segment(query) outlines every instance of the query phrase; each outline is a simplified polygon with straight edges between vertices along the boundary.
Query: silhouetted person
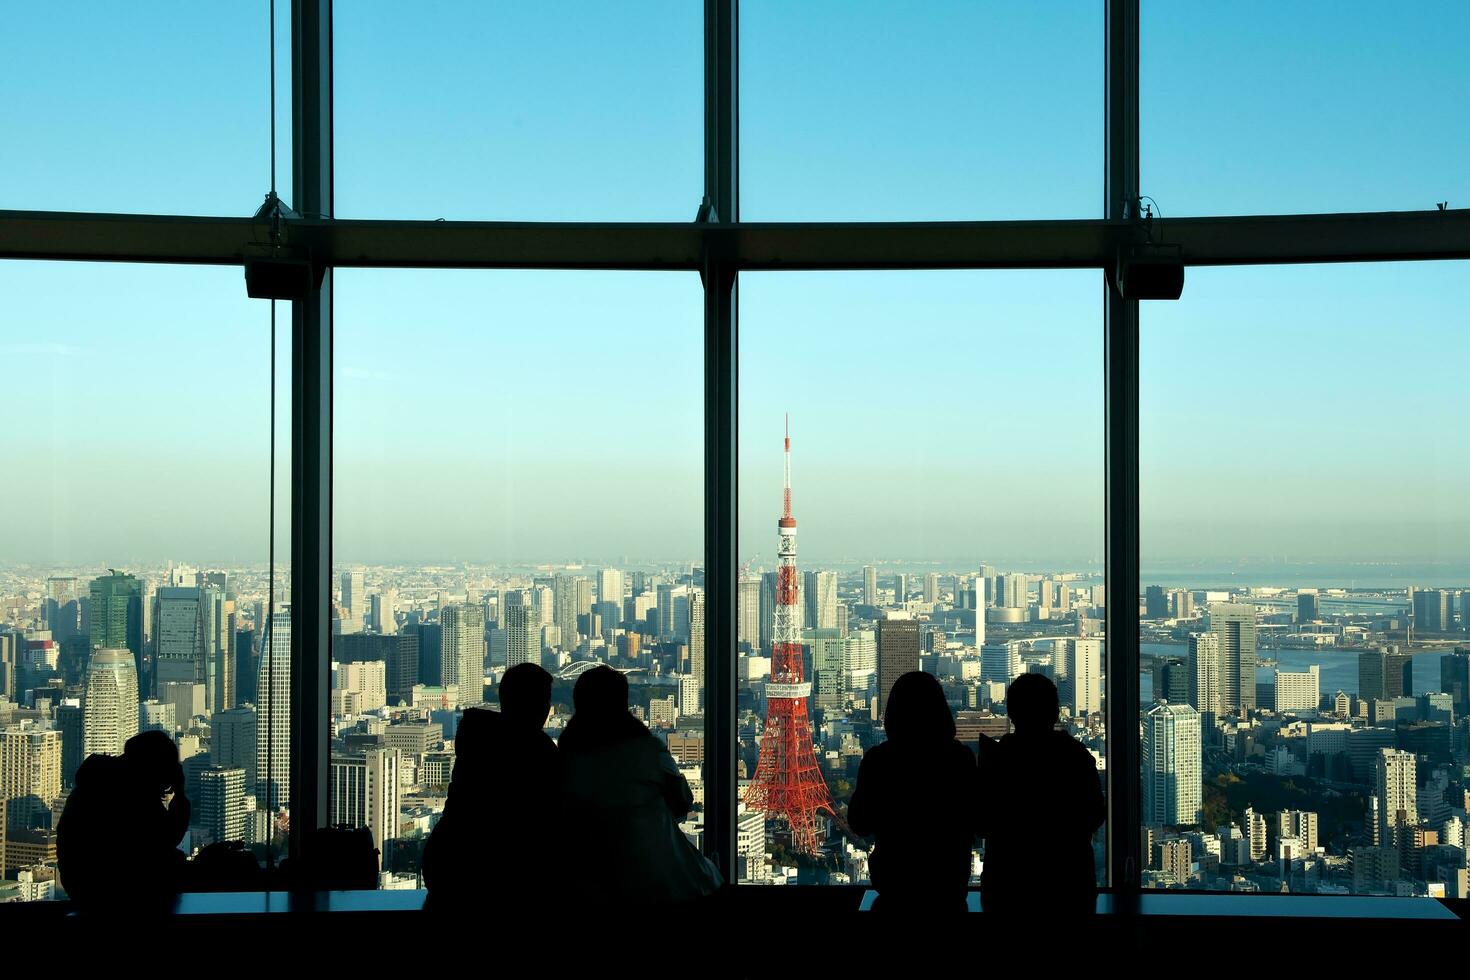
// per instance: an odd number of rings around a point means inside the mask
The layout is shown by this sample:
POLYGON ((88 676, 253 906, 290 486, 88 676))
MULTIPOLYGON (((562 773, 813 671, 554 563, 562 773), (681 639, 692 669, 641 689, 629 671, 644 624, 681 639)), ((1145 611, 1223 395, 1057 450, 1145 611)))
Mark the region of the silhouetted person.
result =
POLYGON ((573 690, 575 713, 559 740, 562 764, 565 833, 575 841, 576 858, 567 869, 574 898, 615 904, 672 904, 712 894, 722 885, 718 870, 698 852, 678 827, 693 805, 691 789, 665 745, 629 712, 627 678, 608 666, 599 666, 580 676, 573 690))
POLYGON ((1077 740, 1055 728, 1060 714, 1056 687, 1045 675, 1025 673, 1010 684, 1005 701, 1013 731, 994 743, 982 739, 980 770, 985 796, 982 824, 986 845, 981 899, 986 914, 1026 918, 1029 923, 1060 916, 1089 915, 1094 912, 1097 893, 1092 838, 1105 819, 1106 812, 1095 759, 1077 740))
POLYGON ((869 865, 872 881, 879 894, 874 910, 919 913, 965 911, 979 803, 979 782, 974 753, 956 739, 954 719, 939 682, 930 674, 916 671, 899 676, 890 692, 884 717, 887 740, 869 750, 863 758, 846 817, 853 832, 876 839, 869 865))
POLYGON ((556 744, 542 731, 551 708, 552 676, 536 664, 524 663, 508 669, 498 687, 500 712, 477 708, 465 710, 455 734, 455 765, 445 809, 425 845, 421 867, 428 894, 425 908, 471 910, 490 905, 524 913, 550 897, 557 882, 554 864, 560 797, 560 776, 556 744))
POLYGON ((176 746, 166 733, 151 730, 128 739, 122 756, 92 754, 79 768, 58 825, 58 871, 62 887, 83 911, 105 910, 117 914, 167 910, 182 886, 187 860, 177 847, 188 827, 190 808, 176 746))

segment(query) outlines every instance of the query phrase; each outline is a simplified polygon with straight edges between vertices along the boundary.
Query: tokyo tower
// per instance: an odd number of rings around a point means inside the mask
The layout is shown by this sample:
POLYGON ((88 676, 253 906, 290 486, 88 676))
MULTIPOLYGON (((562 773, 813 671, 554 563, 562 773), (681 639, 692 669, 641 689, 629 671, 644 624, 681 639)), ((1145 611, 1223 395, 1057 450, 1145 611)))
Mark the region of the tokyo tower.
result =
POLYGON ((783 514, 779 521, 778 565, 771 674, 766 686, 767 716, 756 773, 745 794, 746 805, 771 817, 783 817, 790 826, 793 850, 813 856, 819 852, 817 814, 824 811, 835 816, 827 787, 816 761, 807 704, 812 684, 804 679, 796 562, 796 525, 791 506, 789 417, 786 430, 783 514))

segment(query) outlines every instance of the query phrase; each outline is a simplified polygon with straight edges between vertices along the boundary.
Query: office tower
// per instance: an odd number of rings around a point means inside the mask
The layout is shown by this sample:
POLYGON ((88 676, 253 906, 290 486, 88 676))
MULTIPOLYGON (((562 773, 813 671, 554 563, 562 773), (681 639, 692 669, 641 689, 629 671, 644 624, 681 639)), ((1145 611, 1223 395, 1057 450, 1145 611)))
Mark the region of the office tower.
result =
POLYGON ((876 568, 872 566, 864 566, 862 572, 863 578, 862 590, 863 604, 869 606, 878 606, 878 598, 876 568))
POLYGON ((272 813, 290 806, 290 764, 291 616, 289 606, 276 610, 267 625, 257 682, 257 742, 255 795, 260 809, 272 813))
POLYGON ((397 591, 388 587, 369 598, 371 626, 379 635, 390 635, 397 632, 396 614, 397 602, 397 591))
POLYGON ((981 594, 985 587, 983 578, 977 575, 976 582, 977 588, 974 612, 975 620, 975 637, 974 644, 977 652, 986 644, 986 605, 981 594))
POLYGON ((1071 585, 1066 581, 1062 581, 1057 584, 1057 610, 1062 613, 1067 613, 1071 611, 1071 585))
POLYGON ((1190 696, 1191 676, 1188 664, 1184 658, 1163 656, 1156 658, 1152 671, 1153 683, 1153 699, 1157 701, 1166 701, 1170 703, 1192 703, 1190 696))
POLYGON ((380 710, 387 705, 385 662, 378 660, 334 664, 331 715, 338 717, 368 713, 380 710))
POLYGON ((847 676, 847 684, 859 689, 865 689, 868 678, 873 677, 877 670, 877 654, 876 633, 872 630, 857 630, 843 638, 843 669, 847 676))
POLYGON ((1415 632, 1424 633, 1438 633, 1448 631, 1452 624, 1452 605, 1451 594, 1444 590, 1416 590, 1413 595, 1412 606, 1415 632))
POLYGON ((621 570, 611 568, 604 568, 599 572, 598 585, 598 600, 603 603, 612 604, 621 609, 624 597, 624 576, 621 570))
POLYGON ((155 699, 151 699, 142 702, 140 706, 139 731, 161 731, 173 737, 176 726, 174 707, 172 703, 162 702, 155 699))
POLYGON ((761 582, 759 578, 743 578, 738 581, 737 642, 748 650, 755 651, 760 650, 760 633, 761 625, 760 608, 761 582))
POLYGON ((235 704, 236 684, 231 646, 230 620, 233 603, 228 602, 222 589, 212 585, 200 587, 201 643, 199 651, 201 678, 205 685, 207 709, 211 713, 231 707, 235 704))
POLYGON ((1102 658, 1101 641, 1096 639, 1068 638, 1057 641, 1058 647, 1055 658, 1064 660, 1067 667, 1066 679, 1060 686, 1062 690, 1062 704, 1069 709, 1072 715, 1078 717, 1100 713, 1102 706, 1102 658))
POLYGON ((923 595, 926 603, 934 604, 938 602, 940 594, 939 579, 939 574, 930 572, 925 574, 923 595))
POLYGON ((987 564, 982 563, 976 579, 976 586, 977 608, 982 610, 995 604, 997 588, 996 583, 997 573, 994 567, 987 564))
POLYGON ((1318 848, 1318 816, 1315 812, 1292 810, 1285 810, 1278 813, 1276 819, 1276 839, 1294 838, 1300 841, 1306 854, 1311 855, 1318 848))
POLYGON ((257 714, 255 708, 248 706, 239 706, 216 714, 211 720, 210 761, 213 766, 229 769, 238 768, 244 772, 244 786, 252 791, 255 787, 258 757, 257 736, 257 714))
POLYGON ((1168 614, 1175 618, 1186 619, 1193 618, 1194 612, 1194 603, 1192 593, 1186 590, 1171 590, 1168 594, 1168 614))
POLYGON ((841 635, 845 638, 848 634, 849 609, 846 603, 839 602, 836 608, 836 627, 841 635))
POLYGON ((1256 707, 1256 611, 1254 606, 1248 604, 1216 603, 1210 606, 1210 631, 1217 638, 1218 652, 1220 714, 1243 713, 1256 707))
POLYGON ((56 707, 55 726, 61 737, 61 776, 63 785, 69 787, 73 784, 76 771, 85 757, 85 732, 84 711, 81 699, 69 698, 56 707))
POLYGON ((1381 846, 1398 846, 1400 838, 1398 830, 1418 824, 1417 787, 1417 761, 1414 753, 1388 748, 1380 749, 1374 761, 1375 792, 1374 797, 1377 807, 1374 843, 1381 846))
POLYGON ((378 851, 379 867, 391 841, 397 839, 400 813, 400 788, 399 772, 402 756, 397 748, 367 749, 360 754, 336 755, 331 760, 331 801, 332 823, 369 828, 378 851))
POLYGON ((1012 608, 1026 609, 1028 605, 1029 577, 1023 573, 1012 573, 1004 576, 1004 591, 1005 605, 1012 608))
POLYGON ((1317 711, 1320 703, 1320 667, 1312 664, 1307 671, 1297 672, 1275 671, 1275 711, 1280 712, 1292 711, 1297 712, 1317 711))
POLYGON ((442 628, 438 622, 419 624, 416 631, 419 645, 419 683, 431 686, 440 686, 443 682, 442 651, 442 628))
POLYGON ((1410 695, 1412 688, 1412 658, 1410 654, 1397 652, 1397 648, 1380 647, 1377 649, 1360 653, 1358 658, 1359 678, 1359 697, 1369 701, 1389 700, 1410 695))
POLYGON ((39 727, 28 721, 0 729, 0 802, 5 812, 5 827, 11 830, 30 829, 43 820, 61 791, 61 734, 53 729, 39 727))
POLYGON ((679 714, 685 716, 701 715, 704 711, 701 699, 701 687, 696 676, 692 675, 683 675, 678 678, 677 689, 677 701, 679 714))
POLYGON ((341 586, 341 602, 354 620, 361 621, 366 610, 366 599, 364 583, 364 572, 360 569, 342 573, 340 578, 341 586))
POLYGON ((243 767, 212 767, 200 772, 200 798, 196 822, 205 829, 211 841, 218 842, 244 840, 246 815, 244 798, 247 774, 243 767))
POLYGON ((705 685, 705 656, 706 646, 705 623, 705 596, 702 589, 692 591, 690 598, 689 670, 695 687, 695 708, 691 711, 681 706, 681 711, 686 714, 703 713, 703 693, 705 685))
POLYGON ((1146 588, 1145 599, 1145 617, 1150 619, 1167 618, 1169 614, 1167 597, 1163 586, 1151 585, 1146 588))
POLYGON ((815 691, 815 707, 824 712, 837 711, 843 704, 847 685, 846 681, 845 652, 846 642, 837 629, 812 629, 804 633, 804 640, 809 650, 809 657, 813 667, 815 691))
POLYGON ((1320 605, 1320 598, 1316 590, 1299 590, 1297 597, 1297 623, 1311 623, 1321 619, 1320 605))
POLYGON ((173 707, 176 723, 187 724, 189 720, 206 714, 205 689, 203 684, 185 681, 171 681, 161 684, 158 693, 158 700, 169 704, 173 707))
POLYGON ((828 571, 805 572, 802 593, 805 605, 805 622, 808 629, 837 629, 837 587, 836 573, 828 571))
POLYGON ((130 650, 122 649, 101 649, 93 653, 87 669, 86 694, 84 702, 84 754, 100 753, 120 756, 126 741, 138 732, 139 696, 135 662, 130 650))
POLYGON ((1440 662, 1440 691, 1450 696, 1454 715, 1457 720, 1470 715, 1470 649, 1460 647, 1444 654, 1440 662))
POLYGON ((258 659, 257 634, 254 629, 237 629, 235 636, 235 648, 236 704, 255 703, 257 695, 255 686, 258 672, 258 659))
POLYGON ((541 632, 535 607, 527 605, 510 605, 503 612, 506 632, 507 665, 512 667, 522 663, 540 664, 542 651, 541 644, 541 632))
POLYGON ((1008 685, 1023 672, 1020 654, 1020 644, 1015 641, 1006 641, 1002 640, 985 644, 981 649, 981 680, 1008 685))
POLYGON ((875 635, 877 662, 879 712, 880 718, 886 710, 888 698, 894 683, 903 674, 919 669, 919 638, 918 621, 886 617, 877 621, 875 635))
POLYGON ((166 586, 158 589, 155 598, 155 624, 156 634, 154 664, 154 689, 161 690, 163 685, 172 682, 204 682, 204 675, 202 659, 203 629, 202 597, 199 588, 166 586))
POLYGON ((1166 840, 1156 844, 1154 850, 1154 862, 1156 867, 1174 883, 1180 885, 1187 884, 1192 872, 1191 844, 1185 840, 1166 840))
POLYGON ((443 685, 454 685, 458 688, 461 706, 470 707, 483 703, 484 663, 484 626, 482 609, 477 605, 456 605, 445 606, 441 611, 443 685))
MULTIPOLYGON (((564 649, 575 650, 578 644, 577 612, 578 600, 576 578, 568 575, 557 575, 554 580, 554 614, 551 623, 559 628, 561 635, 561 644, 564 649)), ((672 629, 672 596, 668 597, 667 607, 664 603, 667 586, 659 586, 661 633, 670 633, 672 629)))
POLYGON ((420 682, 420 662, 419 647, 421 624, 416 631, 387 635, 358 634, 335 637, 332 646, 332 659, 340 663, 383 662, 387 696, 390 703, 406 703, 413 687, 420 682))
POLYGON ((893 604, 898 607, 902 608, 908 595, 907 576, 903 573, 896 573, 894 577, 893 596, 893 604))
POLYGON ((90 585, 91 648, 127 649, 134 654, 135 670, 140 682, 146 679, 143 672, 143 632, 142 585, 138 579, 130 574, 109 570, 108 575, 95 578, 90 585))
POLYGON ((814 856, 819 850, 818 814, 834 815, 830 795, 816 758, 808 708, 812 685, 805 677, 801 642, 799 581, 796 562, 796 523, 792 508, 789 427, 784 442, 785 464, 782 516, 778 520, 778 564, 776 601, 772 637, 771 675, 764 689, 767 702, 767 713, 757 766, 742 802, 769 817, 783 819, 789 828, 793 851, 814 856))
POLYGON ((1142 749, 1143 823, 1170 826, 1197 825, 1201 819, 1203 790, 1201 758, 1202 750, 1199 712, 1189 705, 1157 703, 1146 713, 1142 749))

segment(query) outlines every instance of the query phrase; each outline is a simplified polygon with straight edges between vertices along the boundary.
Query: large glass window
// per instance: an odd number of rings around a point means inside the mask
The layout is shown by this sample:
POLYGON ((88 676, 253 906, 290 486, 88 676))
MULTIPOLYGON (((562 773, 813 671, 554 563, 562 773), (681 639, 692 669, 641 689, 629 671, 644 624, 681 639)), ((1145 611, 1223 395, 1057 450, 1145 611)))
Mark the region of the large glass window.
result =
POLYGON ((1149 886, 1268 892, 1433 894, 1463 886, 1465 634, 1470 625, 1470 527, 1460 506, 1470 462, 1458 418, 1464 409, 1459 366, 1467 354, 1469 265, 1458 263, 1192 270, 1181 302, 1144 306, 1141 348, 1141 458, 1143 811, 1149 886))
POLYGON ((1102 209, 1102 4, 1085 0, 1060 3, 906 4, 882 0, 791 4, 774 0, 746 0, 740 6, 741 217, 745 220, 954 220, 1099 217, 1102 209))
POLYGON ((1470 34, 1470 6, 1456 0, 1428 0, 1386 8, 1368 0, 1297 0, 1288 4, 1263 0, 1210 4, 1141 0, 1140 81, 1141 192, 1155 197, 1166 215, 1297 213, 1433 209, 1438 201, 1460 208, 1470 196, 1470 69, 1463 40, 1470 34))
POLYGON ((667 746, 691 786, 696 804, 681 826, 694 842, 703 845, 704 675, 702 300, 696 275, 373 270, 339 272, 336 281, 334 426, 333 821, 369 827, 382 854, 384 887, 414 886, 425 839, 443 813, 455 757, 455 735, 465 707, 498 707, 498 686, 508 667, 536 662, 555 677, 547 735, 557 738, 572 712, 572 688, 583 672, 603 663, 627 674, 633 711, 667 746))
POLYGON ((1100 295, 1096 272, 983 272, 748 274, 741 279, 739 661, 740 882, 866 883, 869 841, 849 833, 844 819, 864 752, 885 739, 883 720, 892 682, 903 673, 922 669, 940 680, 965 743, 1006 734, 1006 685, 1024 671, 1045 673, 1060 687, 1066 729, 1095 755, 1100 780, 1106 759, 1102 717, 1103 499, 1100 295), (766 780, 787 771, 779 767, 816 766, 829 808, 792 815, 763 804, 766 780), (791 437, 791 502, 798 535, 795 612, 782 609, 783 440, 788 417, 791 437), (801 744, 800 757, 781 762, 776 747, 801 744), (805 700, 792 701, 792 685, 811 684, 805 700))
POLYGON ((270 306, 245 298, 238 269, 10 262, 0 265, 0 359, 6 366, 6 456, 13 468, 0 509, 0 803, 5 813, 5 873, 0 900, 49 898, 66 892, 56 873, 56 826, 73 793, 88 779, 78 773, 87 755, 120 755, 130 737, 155 729, 174 741, 182 762, 183 785, 170 787, 193 803, 179 848, 190 855, 245 847, 264 863, 283 849, 289 808, 290 706, 289 623, 290 376, 289 307, 282 305, 277 360, 275 627, 270 631, 270 306))
POLYGON ((450 2, 415 6, 375 1, 336 5, 334 22, 335 204, 339 216, 377 218, 592 221, 601 220, 692 220, 701 199, 703 86, 702 5, 681 0, 649 0, 612 4, 571 2, 513 3, 450 2))

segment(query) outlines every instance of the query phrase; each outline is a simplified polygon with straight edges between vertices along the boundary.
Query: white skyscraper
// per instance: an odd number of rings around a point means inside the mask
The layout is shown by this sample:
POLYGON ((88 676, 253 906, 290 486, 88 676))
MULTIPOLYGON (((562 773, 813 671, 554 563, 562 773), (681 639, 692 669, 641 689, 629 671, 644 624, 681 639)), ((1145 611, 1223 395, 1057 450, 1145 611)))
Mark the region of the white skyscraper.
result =
POLYGON ((401 755, 397 748, 369 749, 359 755, 338 755, 333 757, 331 765, 332 790, 331 795, 332 823, 369 828, 379 853, 380 869, 389 841, 397 838, 401 805, 399 772, 401 755))
POLYGON ((1305 672, 1292 672, 1277 670, 1275 674, 1275 710, 1279 712, 1292 711, 1301 712, 1317 710, 1320 702, 1320 667, 1312 664, 1305 672))
POLYGON ((987 604, 986 599, 986 584, 984 572, 976 574, 974 582, 976 593, 975 624, 975 647, 977 651, 981 650, 986 642, 986 632, 985 617, 987 604))
POLYGON ((1066 661, 1066 681, 1062 684, 1064 703, 1074 716, 1098 714, 1102 708, 1102 656, 1101 641, 1096 639, 1068 638, 1059 641, 1056 656, 1066 661))
POLYGON ((761 580, 757 578, 741 578, 738 583, 737 600, 738 604, 737 627, 738 631, 737 642, 752 650, 758 650, 760 645, 761 611, 761 580))
POLYGON ((1414 752, 1385 748, 1380 750, 1375 760, 1375 799, 1377 804, 1376 843, 1382 846, 1395 846, 1398 842, 1395 830, 1402 826, 1412 826, 1418 822, 1417 790, 1417 762, 1414 752))
POLYGON ((541 664, 541 630, 536 608, 528 605, 508 605, 503 611, 502 616, 506 635, 507 665, 512 667, 522 663, 541 664))
POLYGON ((88 665, 84 709, 84 755, 99 753, 121 756, 125 742, 138 733, 139 701, 135 661, 131 651, 124 649, 101 649, 94 652, 88 665))
POLYGON ((475 605, 448 605, 441 610, 443 684, 457 686, 461 706, 470 707, 483 703, 485 637, 482 607, 475 605))
POLYGON ((863 601, 864 605, 877 606, 877 581, 876 568, 872 566, 863 566, 863 585, 862 589, 863 601))
POLYGON ((1189 705, 1157 703, 1146 713, 1142 748, 1143 822, 1147 824, 1174 826, 1198 825, 1202 814, 1202 745, 1199 713, 1189 705))
POLYGON ((802 595, 806 605, 806 619, 807 628, 816 629, 835 629, 837 625, 837 604, 836 573, 828 571, 810 571, 805 573, 802 595))
POLYGON ((396 616, 398 597, 395 589, 385 587, 381 592, 373 594, 370 598, 370 617, 372 621, 372 626, 380 635, 392 635, 397 633, 396 616))
POLYGON ((271 812, 290 806, 290 768, 291 614, 288 606, 276 610, 268 626, 268 636, 262 650, 257 681, 256 796, 260 810, 271 812))
POLYGON ((1217 636, 1212 633, 1200 634, 1190 634, 1188 640, 1191 703, 1199 712, 1222 715, 1221 707, 1219 641, 1217 636))
POLYGON ((605 568, 600 571, 598 581, 598 602, 613 604, 621 611, 624 595, 624 575, 621 570, 610 568, 605 568))

